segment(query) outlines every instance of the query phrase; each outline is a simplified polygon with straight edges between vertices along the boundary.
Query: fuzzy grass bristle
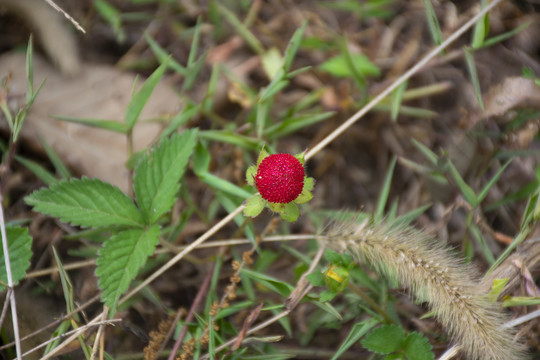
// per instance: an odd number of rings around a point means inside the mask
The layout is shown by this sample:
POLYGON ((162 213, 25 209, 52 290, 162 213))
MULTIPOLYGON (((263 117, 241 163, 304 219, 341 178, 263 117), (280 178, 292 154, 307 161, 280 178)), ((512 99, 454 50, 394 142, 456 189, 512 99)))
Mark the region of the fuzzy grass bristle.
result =
POLYGON ((525 358, 522 346, 513 340, 514 333, 510 330, 501 328, 506 319, 499 304, 488 301, 485 295, 478 292, 478 280, 473 269, 451 253, 450 249, 431 238, 422 232, 406 226, 391 226, 383 222, 375 223, 366 221, 360 224, 349 222, 336 224, 322 239, 328 247, 340 252, 350 254, 357 263, 367 263, 373 266, 379 273, 396 278, 415 295, 417 299, 427 302, 439 321, 448 332, 453 340, 460 345, 467 359, 490 360, 520 360, 525 358))

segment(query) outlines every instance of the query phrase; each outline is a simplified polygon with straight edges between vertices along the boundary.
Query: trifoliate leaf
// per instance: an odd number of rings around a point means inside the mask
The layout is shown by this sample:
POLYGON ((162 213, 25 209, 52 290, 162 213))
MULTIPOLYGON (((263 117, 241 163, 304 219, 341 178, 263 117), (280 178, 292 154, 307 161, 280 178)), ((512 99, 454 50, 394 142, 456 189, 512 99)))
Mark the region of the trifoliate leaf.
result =
POLYGON ((261 213, 266 203, 266 202, 259 193, 248 198, 245 203, 244 214, 245 216, 254 217, 255 217, 261 213))
POLYGON ((102 300, 111 310, 111 317, 116 311, 120 296, 126 291, 139 270, 145 263, 147 259, 154 251, 159 239, 160 231, 159 226, 155 225, 147 229, 132 229, 123 231, 113 235, 105 242, 103 247, 99 250, 98 254, 96 274, 98 281, 99 288, 103 291, 102 296, 102 300))
POLYGON ((432 347, 428 340, 421 334, 417 332, 413 332, 408 335, 405 341, 405 353, 409 360, 433 360, 435 355, 431 352, 432 347))
POLYGON ((164 139, 161 144, 148 155, 145 155, 140 161, 135 170, 134 183, 134 189, 137 202, 146 221, 150 224, 155 223, 158 218, 169 210, 173 205, 175 201, 175 196, 179 189, 179 182, 183 174, 189 158, 193 152, 197 130, 187 130, 179 135, 175 135, 169 139, 164 139))
POLYGON ((25 198, 26 203, 34 206, 34 210, 51 216, 58 217, 61 221, 84 227, 105 227, 113 225, 142 226, 143 222, 142 216, 130 198, 124 194, 119 188, 98 179, 91 179, 83 177, 82 179, 74 179, 67 181, 62 181, 47 188, 36 191, 25 198))
POLYGON ((396 325, 383 325, 367 334, 361 342, 362 346, 372 352, 383 354, 389 354, 402 348, 405 338, 403 329, 396 325))
MULTIPOLYGON (((6 233, 8 244, 8 251, 10 260, 12 279, 15 285, 25 276, 26 272, 30 265, 30 261, 32 254, 31 249, 32 239, 28 233, 28 229, 26 228, 8 226, 6 229, 6 233)), ((8 284, 6 266, 4 256, 3 246, 0 246, 0 291, 4 290, 5 286, 3 284, 8 284)))

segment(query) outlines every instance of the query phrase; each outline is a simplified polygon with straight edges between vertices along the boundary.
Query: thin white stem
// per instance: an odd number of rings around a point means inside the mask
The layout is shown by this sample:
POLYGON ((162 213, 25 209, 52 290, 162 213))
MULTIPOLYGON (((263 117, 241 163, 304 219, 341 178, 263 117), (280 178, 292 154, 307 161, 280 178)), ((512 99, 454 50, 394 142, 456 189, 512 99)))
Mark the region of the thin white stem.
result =
MULTIPOLYGON (((290 310, 286 310, 281 313, 276 315, 260 324, 246 331, 246 336, 254 333, 272 324, 289 315, 291 311, 290 310)), ((215 348, 215 354, 222 350, 234 344, 237 340, 236 337, 215 348)), ((206 360, 210 358, 208 354, 201 357, 200 360, 206 360)))
POLYGON ((22 360, 21 346, 17 313, 16 303, 13 279, 9 255, 8 245, 8 241, 6 232, 4 216, 2 202, 3 198, 0 194, 0 230, 1 234, 4 257, 7 279, 8 287, 11 291, 7 292, 10 299, 10 304, 11 308, 14 337, 16 348, 17 359, 22 360))
POLYGON ((305 154, 305 160, 308 160, 329 144, 368 112, 390 93, 415 74, 433 58, 457 39, 470 28, 483 16, 503 0, 495 0, 468 21, 447 39, 438 46, 432 50, 421 60, 378 95, 351 117, 322 140, 305 154))
MULTIPOLYGON (((290 301, 287 305, 287 309, 271 318, 252 328, 247 330, 245 336, 250 335, 278 321, 282 318, 289 315, 294 309, 300 300, 312 289, 311 283, 306 286, 305 281, 306 276, 316 270, 316 268, 325 251, 324 247, 321 247, 316 255, 309 268, 302 276, 297 285, 289 297, 290 301), (298 293, 300 295, 294 295, 294 293, 298 293)), ((237 337, 235 337, 215 349, 215 353, 220 351, 235 343, 237 341, 237 337)), ((207 354, 200 359, 202 360, 209 359, 207 354)))
POLYGON ((86 34, 86 32, 78 22, 65 11, 56 4, 51 0, 43 0, 46 2, 57 11, 64 15, 78 30, 85 34, 86 34))
MULTIPOLYGON (((90 358, 90 360, 94 360, 97 353, 97 351, 103 335, 103 331, 105 326, 105 322, 99 326, 90 358)), ((105 321, 106 320, 109 309, 107 306, 104 306, 103 313, 102 311, 101 317, 101 321, 105 321)))
POLYGON ((510 328, 514 327, 531 320, 536 319, 534 318, 540 317, 540 309, 535 311, 534 311, 512 320, 504 324, 503 328, 510 328))
POLYGON ((460 346, 456 345, 454 345, 454 346, 447 350, 438 360, 449 360, 453 358, 453 357, 457 355, 460 348, 460 346))
POLYGON ((52 338, 42 343, 30 350, 24 353, 23 356, 26 356, 53 342, 66 337, 69 336, 65 341, 55 348, 45 356, 40 359, 45 360, 50 358, 56 355, 57 353, 90 328, 95 326, 106 325, 112 325, 123 320, 119 319, 114 319, 102 321, 98 321, 101 315, 91 321, 87 324, 78 328, 52 338))
MULTIPOLYGON (((240 238, 238 239, 228 239, 215 241, 204 243, 199 245, 198 248, 208 248, 226 246, 233 246, 238 245, 251 244, 251 240, 246 238, 240 238)), ((293 241, 314 239, 316 235, 304 234, 298 235, 279 235, 269 236, 261 239, 261 242, 270 242, 293 241)), ((35 278, 58 273, 59 271, 58 266, 49 268, 33 271, 26 274, 25 279, 35 278)), ((76 262, 64 265, 64 270, 72 270, 95 265, 95 260, 88 260, 76 262)), ((155 251, 156 254, 161 254, 171 252, 167 249, 161 248, 155 251)), ((185 246, 181 246, 175 247, 178 252, 186 249, 187 245, 185 246)))

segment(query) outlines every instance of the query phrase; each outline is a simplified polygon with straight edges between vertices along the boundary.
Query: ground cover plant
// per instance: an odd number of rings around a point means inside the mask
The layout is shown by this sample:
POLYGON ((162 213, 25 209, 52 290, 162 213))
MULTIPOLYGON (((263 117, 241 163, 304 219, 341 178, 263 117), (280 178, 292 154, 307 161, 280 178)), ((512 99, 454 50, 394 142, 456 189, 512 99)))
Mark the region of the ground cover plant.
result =
POLYGON ((538 47, 534 4, 493 1, 432 2, 388 0, 317 2, 211 1, 204 5, 193 2, 98 0, 65 8, 90 34, 81 35, 82 53, 112 52, 116 66, 143 74, 134 86, 122 120, 98 119, 87 113, 79 117, 52 114, 61 120, 121 133, 128 139, 130 187, 125 191, 90 174, 72 175, 52 146, 45 144, 46 156, 36 153, 20 134, 43 87, 33 81, 34 44, 31 37, 26 47, 27 86, 22 107, 13 108, 9 74, 3 74, 0 103, 7 127, 2 145, 1 224, 3 241, 0 276, 6 295, 1 318, 4 358, 216 359, 359 358, 386 359, 521 359, 538 356, 537 286, 539 194, 538 145, 538 47), (134 130, 144 122, 141 113, 158 86, 168 76, 184 105, 178 112, 150 120, 163 126, 151 147, 134 152, 134 130), (91 32, 107 29, 99 44, 91 32))

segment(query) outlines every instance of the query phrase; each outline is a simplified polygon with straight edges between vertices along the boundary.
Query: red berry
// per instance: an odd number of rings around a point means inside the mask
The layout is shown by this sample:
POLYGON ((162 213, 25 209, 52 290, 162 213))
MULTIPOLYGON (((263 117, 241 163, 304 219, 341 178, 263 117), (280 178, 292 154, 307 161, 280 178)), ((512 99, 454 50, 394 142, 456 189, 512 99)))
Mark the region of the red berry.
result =
POLYGON ((268 156, 259 164, 255 178, 255 184, 260 194, 265 200, 275 203, 288 203, 296 199, 302 191, 304 184, 304 179, 305 175, 303 166, 297 158, 289 154, 274 154, 268 156))

